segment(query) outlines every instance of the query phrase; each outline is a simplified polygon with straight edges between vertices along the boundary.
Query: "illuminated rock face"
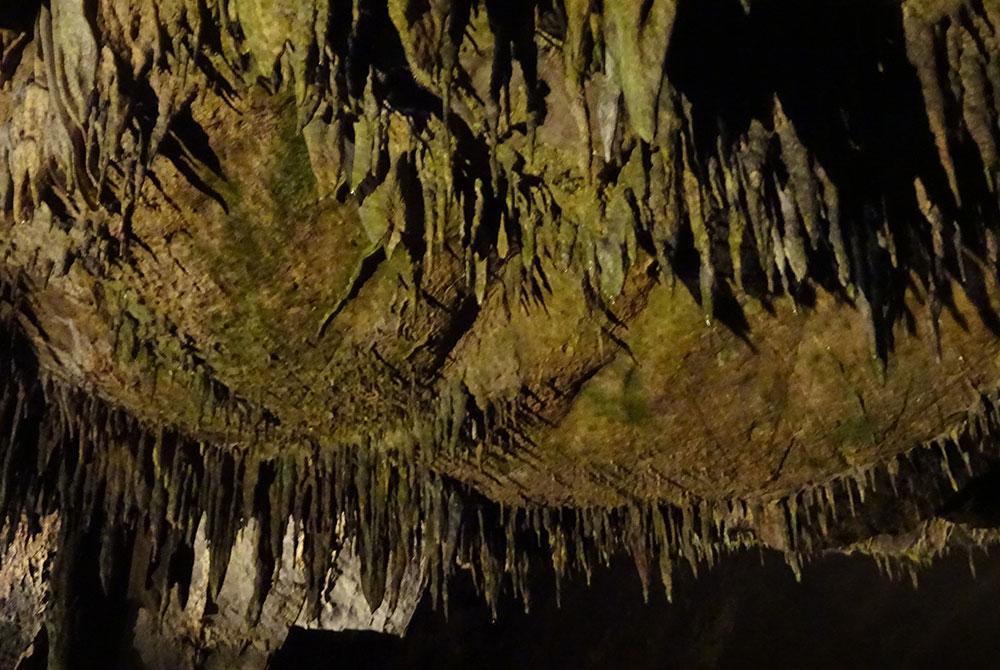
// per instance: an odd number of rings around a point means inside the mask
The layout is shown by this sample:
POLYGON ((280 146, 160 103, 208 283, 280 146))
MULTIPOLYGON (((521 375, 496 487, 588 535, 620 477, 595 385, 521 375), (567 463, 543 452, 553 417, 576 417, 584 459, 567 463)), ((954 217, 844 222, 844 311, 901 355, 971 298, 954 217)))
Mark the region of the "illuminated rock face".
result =
POLYGON ((5 529, 8 534, 0 566, 0 663, 5 667, 17 667, 19 660, 34 653, 44 622, 44 613, 52 591, 49 583, 49 570, 55 549, 59 526, 58 519, 54 514, 41 519, 36 528, 30 529, 27 523, 17 523, 12 529, 5 529))
MULTIPOLYGON (((177 669, 189 667, 264 667, 268 658, 282 644, 290 627, 337 631, 367 630, 398 635, 405 631, 423 592, 424 578, 418 561, 408 566, 390 597, 373 610, 362 593, 360 563, 353 547, 347 546, 332 557, 332 570, 319 602, 313 605, 306 602, 308 589, 301 553, 296 551, 303 539, 290 525, 285 534, 283 559, 258 619, 249 621, 245 613, 252 607, 257 569, 255 546, 259 530, 253 522, 238 532, 224 584, 212 603, 208 603, 210 560, 204 525, 200 527, 194 541, 190 583, 174 585, 159 606, 148 602, 151 594, 138 580, 129 584, 129 598, 144 605, 137 611, 131 646, 145 668, 177 669)), ((51 579, 59 551, 60 519, 54 514, 39 519, 36 529, 25 519, 13 527, 0 567, 0 626, 5 633, 0 640, 0 659, 5 667, 15 667, 26 658, 47 653, 50 638, 44 624, 55 615, 51 579)))
POLYGON ((133 645, 146 668, 223 667, 265 667, 268 658, 280 647, 292 625, 310 629, 338 631, 372 631, 400 635, 405 631, 422 595, 423 581, 418 562, 408 566, 396 591, 373 611, 362 592, 359 559, 349 546, 333 558, 331 575, 315 610, 307 602, 308 586, 300 554, 295 549, 304 539, 289 526, 284 539, 284 553, 274 582, 257 620, 248 620, 246 613, 254 598, 254 586, 257 570, 255 545, 258 528, 252 523, 239 532, 221 591, 210 606, 205 597, 209 586, 209 551, 204 533, 200 531, 195 540, 192 576, 185 602, 181 607, 179 590, 170 594, 165 613, 158 616, 152 607, 139 610, 133 645))
POLYGON ((288 529, 293 527, 307 601, 318 604, 338 548, 355 547, 361 591, 371 611, 394 599, 414 563, 435 598, 443 600, 456 563, 470 568, 490 603, 507 587, 526 598, 527 554, 539 543, 550 549, 556 573, 587 570, 614 550, 632 553, 644 585, 658 572, 668 591, 674 563, 709 564, 727 552, 761 543, 782 550, 795 570, 819 551, 859 547, 912 560, 934 552, 895 549, 883 536, 918 536, 942 514, 961 522, 995 463, 1000 319, 995 310, 1000 221, 997 143, 1000 138, 1000 9, 993 1, 797 2, 719 0, 480 2, 449 1, 53 0, 0 9, 0 310, 4 316, 0 500, 9 518, 58 512, 64 533, 54 546, 68 557, 90 532, 108 546, 96 558, 103 583, 141 579, 161 608, 177 586, 216 607, 235 545, 256 555, 247 625, 258 622, 281 575, 288 529), (200 536, 210 557, 204 584, 191 575, 200 536), (255 527, 253 548, 238 543, 245 527, 255 527))

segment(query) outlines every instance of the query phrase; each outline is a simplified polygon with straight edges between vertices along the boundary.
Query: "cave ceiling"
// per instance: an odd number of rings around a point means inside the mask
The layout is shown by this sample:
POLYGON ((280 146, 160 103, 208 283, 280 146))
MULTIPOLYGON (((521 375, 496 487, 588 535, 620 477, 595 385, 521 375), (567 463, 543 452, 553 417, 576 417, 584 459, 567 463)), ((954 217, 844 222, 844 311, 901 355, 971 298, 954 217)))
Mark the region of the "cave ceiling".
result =
POLYGON ((558 574, 625 548, 645 580, 658 571, 668 589, 674 562, 698 566, 738 547, 765 545, 783 551, 796 571, 817 551, 848 548, 920 560, 941 550, 949 533, 965 543, 987 542, 974 491, 996 464, 1000 365, 997 275, 1000 256, 1000 4, 992 0, 652 0, 643 3, 611 0, 353 0, 47 0, 0 7, 0 312, 4 318, 1 501, 7 514, 57 512, 82 524, 153 537, 150 571, 193 540, 203 518, 215 553, 209 590, 219 592, 237 530, 253 517, 260 523, 258 601, 265 599, 289 518, 303 529, 310 586, 322 589, 331 546, 357 541, 369 600, 376 608, 414 554, 423 555, 437 593, 457 561, 469 566, 488 595, 509 579, 518 592, 527 566, 518 542, 543 542, 558 574))

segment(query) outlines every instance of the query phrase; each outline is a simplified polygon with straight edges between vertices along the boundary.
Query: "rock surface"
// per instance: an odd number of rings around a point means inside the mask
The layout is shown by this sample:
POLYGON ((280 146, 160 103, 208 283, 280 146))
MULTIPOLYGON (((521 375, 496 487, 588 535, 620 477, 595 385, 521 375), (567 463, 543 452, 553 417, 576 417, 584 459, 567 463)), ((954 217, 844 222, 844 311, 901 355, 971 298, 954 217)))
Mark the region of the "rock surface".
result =
POLYGON ((625 549, 634 559, 645 586, 658 571, 669 593, 673 564, 698 566, 746 545, 782 550, 795 570, 818 552, 908 534, 973 506, 999 455, 1000 11, 994 1, 922 0, 50 0, 0 8, 0 311, 4 319, 1 502, 9 519, 59 512, 64 526, 100 536, 103 584, 128 579, 152 582, 157 607, 170 608, 175 587, 222 611, 227 570, 248 569, 250 627, 219 614, 213 625, 190 634, 184 607, 167 618, 189 638, 229 625, 222 637, 270 650, 302 598, 317 604, 337 563, 331 558, 355 547, 358 582, 370 612, 393 601, 416 563, 434 598, 444 601, 456 564, 470 570, 491 604, 502 587, 527 597, 528 550, 541 544, 561 577, 625 549), (303 568, 273 627, 264 618, 283 574, 288 532, 303 568))

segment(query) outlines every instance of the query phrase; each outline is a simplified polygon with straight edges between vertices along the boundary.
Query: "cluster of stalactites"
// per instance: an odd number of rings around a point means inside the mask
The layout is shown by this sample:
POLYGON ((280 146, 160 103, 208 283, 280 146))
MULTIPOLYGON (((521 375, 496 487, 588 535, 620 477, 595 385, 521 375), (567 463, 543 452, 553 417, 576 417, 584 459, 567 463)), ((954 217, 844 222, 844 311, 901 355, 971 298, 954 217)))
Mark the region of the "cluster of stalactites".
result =
MULTIPOLYGON (((884 202, 845 200, 834 175, 807 145, 776 94, 769 109, 737 136, 720 136, 713 147, 698 144, 693 106, 671 82, 665 66, 678 3, 660 0, 647 6, 579 0, 544 7, 526 3, 513 13, 466 2, 390 3, 388 14, 416 86, 433 96, 408 99, 388 85, 378 63, 341 62, 344 82, 354 70, 368 72, 351 86, 339 85, 340 116, 307 114, 306 135, 314 161, 357 199, 371 243, 391 256, 411 225, 423 230, 423 240, 412 252, 429 272, 442 245, 461 252, 468 293, 482 303, 492 280, 499 278, 515 296, 544 294, 546 268, 552 265, 581 273, 594 296, 610 306, 622 292, 631 269, 654 258, 664 276, 683 269, 691 253, 697 258, 697 292, 708 320, 714 317, 717 296, 732 291, 759 296, 788 294, 797 302, 814 281, 854 302, 869 326, 872 354, 885 357, 890 342, 895 297, 885 289, 895 274, 917 273, 931 292, 933 335, 948 282, 973 283, 966 266, 979 262, 993 278, 997 256, 996 149, 1000 91, 993 9, 960 2, 954 16, 928 18, 906 3, 902 6, 909 55, 922 89, 928 125, 940 151, 943 181, 934 174, 917 175, 911 194, 913 218, 893 214, 884 202), (544 120, 539 70, 541 58, 551 49, 561 50, 563 82, 580 138, 577 185, 558 186, 560 167, 534 161, 535 133, 544 120), (486 96, 481 99, 469 84, 471 50, 466 35, 484 22, 493 43, 491 76, 486 96), (959 173, 980 161, 992 199, 961 197, 957 184, 977 181, 973 175, 959 173), (519 65, 526 100, 523 127, 510 120, 516 110, 509 94, 515 65, 519 65), (333 167, 317 147, 317 138, 337 147, 333 167), (955 143, 976 154, 976 160, 955 161, 955 143), (935 186, 939 180, 951 185, 953 202, 935 186), (553 22, 560 26, 553 37, 544 27, 553 22), (936 62, 940 53, 948 53, 948 63, 936 62)), ((377 12, 359 12, 346 43, 365 32, 364 21, 379 21, 377 12)))
POLYGON ((954 3, 954 16, 928 16, 913 3, 902 4, 907 54, 920 82, 925 106, 911 111, 924 117, 940 153, 940 172, 918 173, 907 200, 912 211, 903 216, 870 193, 845 199, 832 171, 807 144, 775 94, 770 109, 733 137, 721 134, 712 148, 696 141, 695 112, 683 93, 674 87, 665 68, 678 3, 661 1, 642 6, 581 0, 548 5, 560 27, 555 37, 545 32, 547 9, 526 4, 520 29, 535 32, 532 41, 512 33, 510 20, 461 2, 391 3, 389 13, 416 83, 439 98, 443 110, 422 109, 419 123, 376 83, 379 74, 373 66, 355 115, 352 162, 343 177, 358 197, 371 238, 391 255, 408 221, 423 222, 425 262, 442 243, 464 249, 468 290, 482 302, 489 278, 499 276, 516 286, 544 285, 544 262, 580 271, 597 297, 610 304, 621 294, 630 270, 644 258, 653 258, 667 275, 692 251, 697 257, 698 293, 708 320, 713 317, 717 295, 726 291, 763 295, 787 294, 797 301, 815 281, 854 302, 868 323, 873 355, 886 355, 896 297, 885 289, 895 275, 918 274, 931 294, 933 334, 947 282, 972 283, 967 266, 981 263, 985 277, 994 277, 997 251, 996 152, 1000 82, 994 9, 974 3, 954 3), (544 119, 538 95, 540 58, 551 48, 562 49, 562 74, 580 136, 579 187, 553 186, 559 170, 533 160, 535 132, 544 119), (479 9, 485 12, 493 44, 491 80, 486 99, 469 90, 464 33, 479 9), (520 65, 527 102, 524 132, 503 125, 513 112, 508 91, 514 62, 520 65), (989 197, 962 197, 957 185, 982 181, 967 172, 980 163, 989 197), (936 186, 948 183, 953 198, 936 186), (965 158, 955 159, 959 144, 965 158))
POLYGON ((258 530, 256 582, 247 616, 258 617, 281 564, 288 525, 294 523, 311 606, 318 608, 339 548, 351 543, 360 560, 363 592, 374 610, 386 599, 393 600, 407 566, 420 563, 436 602, 447 603, 449 581, 457 566, 468 566, 487 601, 496 609, 501 593, 508 587, 528 605, 528 570, 532 553, 549 549, 558 578, 575 566, 590 572, 591 566, 626 547, 634 553, 646 581, 651 567, 658 559, 669 584, 671 562, 682 557, 695 564, 713 555, 705 529, 691 513, 678 508, 563 510, 539 507, 503 510, 420 466, 367 447, 263 460, 246 453, 189 440, 169 430, 151 429, 100 400, 50 380, 42 381, 8 359, 0 399, 0 506, 8 517, 58 512, 66 532, 61 551, 72 553, 78 533, 93 532, 101 536, 100 577, 105 584, 114 583, 120 570, 140 569, 139 579, 161 603, 176 583, 186 593, 191 576, 177 573, 178 556, 190 555, 200 526, 210 548, 207 603, 219 595, 237 534, 252 521, 258 530), (121 548, 133 547, 123 561, 121 548))
MULTIPOLYGON (((961 511, 956 507, 968 485, 992 470, 998 451, 996 436, 1000 428, 1000 395, 983 393, 965 418, 944 434, 883 461, 853 470, 822 483, 805 487, 795 493, 756 503, 751 512, 757 520, 756 528, 761 540, 773 548, 783 551, 791 568, 799 575, 805 561, 825 550, 845 547, 875 556, 884 552, 879 545, 880 539, 899 545, 892 537, 901 533, 904 538, 931 524, 940 532, 942 523, 950 530, 953 525, 937 517, 961 511)), ((945 537, 933 551, 919 551, 920 546, 898 560, 887 557, 884 565, 903 567, 910 573, 941 554, 947 544, 945 537)), ((992 543, 987 535, 973 533, 966 540, 965 545, 992 543)))
MULTIPOLYGON (((850 545, 879 532, 879 518, 891 518, 890 529, 922 523, 944 509, 951 495, 988 470, 997 453, 994 439, 1000 420, 998 399, 984 396, 964 423, 949 434, 882 463, 782 497, 723 501, 693 500, 683 505, 643 502, 612 508, 501 507, 396 454, 383 453, 369 445, 327 451, 311 450, 269 460, 191 440, 170 430, 150 428, 101 400, 51 380, 42 380, 27 364, 20 338, 5 340, 0 410, 0 507, 9 518, 58 511, 69 534, 87 529, 102 535, 101 573, 105 583, 137 558, 122 562, 117 550, 131 542, 145 553, 138 564, 160 597, 191 576, 177 575, 175 554, 191 551, 200 525, 210 547, 208 601, 221 590, 236 535, 253 519, 258 531, 256 592, 247 616, 258 616, 281 563, 288 524, 295 524, 311 605, 318 607, 339 547, 351 542, 360 559, 363 591, 374 610, 387 598, 392 601, 407 566, 420 563, 436 602, 447 603, 448 582, 459 565, 468 568, 488 603, 495 609, 505 589, 529 603, 529 572, 535 557, 548 552, 557 581, 571 571, 589 576, 594 567, 622 551, 632 556, 646 592, 656 572, 670 596, 676 565, 685 564, 695 572, 727 553, 759 545, 783 551, 796 574, 808 559, 825 550, 850 545)), ((65 540, 62 551, 72 551, 73 541, 65 540)))
POLYGON ((14 42, 18 51, 3 55, 6 68, 0 71, 0 84, 8 104, 0 120, 0 213, 15 224, 27 223, 38 209, 67 227, 77 222, 93 233, 81 251, 107 256, 107 242, 125 242, 132 212, 150 166, 169 129, 173 117, 196 95, 195 67, 197 40, 190 37, 192 15, 184 10, 152 12, 138 4, 98 2, 93 14, 81 2, 69 0, 38 4, 32 30, 21 32, 14 42), (174 43, 165 43, 163 35, 176 35, 174 43))
POLYGON ((998 150, 1000 122, 1000 36, 997 32, 1000 10, 994 2, 930 3, 919 0, 907 0, 901 5, 907 56, 916 72, 926 109, 926 116, 949 193, 935 200, 919 176, 914 180, 914 190, 919 210, 929 231, 931 264, 930 280, 932 316, 937 337, 936 319, 941 307, 941 285, 949 272, 965 285, 979 273, 994 278, 1000 254, 997 205, 1000 201, 1000 186, 998 150))
MULTIPOLYGON (((407 566, 421 564, 435 602, 447 603, 449 581, 457 566, 467 566, 487 601, 495 608, 507 588, 528 604, 530 558, 548 551, 558 579, 571 569, 590 573, 594 565, 625 549, 634 556, 645 586, 658 565, 668 590, 675 562, 711 563, 722 549, 723 523, 705 506, 638 505, 626 508, 558 509, 539 506, 501 508, 406 458, 366 445, 329 450, 291 450, 283 457, 263 460, 252 453, 191 440, 169 429, 150 427, 98 398, 40 375, 31 365, 30 349, 21 337, 7 335, 2 356, 4 374, 0 378, 0 506, 7 517, 58 512, 67 532, 62 551, 73 552, 73 534, 92 532, 101 536, 100 572, 106 585, 131 564, 161 603, 176 581, 186 593, 191 575, 178 574, 176 556, 190 555, 200 527, 210 548, 207 603, 218 596, 238 533, 252 521, 258 531, 256 583, 248 617, 257 617, 281 566, 288 524, 294 524, 311 606, 317 607, 328 583, 338 548, 350 543, 360 560, 363 591, 373 610, 387 598, 392 601, 407 566), (137 555, 123 559, 120 548, 131 546, 137 555)), ((726 539, 724 549, 736 549, 752 538, 742 533, 738 541, 726 539)))
MULTIPOLYGON (((970 180, 959 169, 960 155, 974 148, 981 162, 986 187, 994 196, 998 195, 1000 162, 997 146, 997 128, 1000 117, 1000 44, 997 33, 1000 10, 995 3, 930 3, 919 0, 907 0, 902 10, 908 58, 916 70, 925 102, 927 115, 939 157, 954 202, 959 205, 972 194, 964 192, 970 180)), ((992 239, 991 260, 995 262, 997 241, 992 239)))
POLYGON ((920 572, 937 560, 955 553, 964 553, 967 558, 970 575, 976 576, 976 556, 981 552, 984 559, 988 556, 988 550, 1000 541, 996 529, 979 527, 954 522, 941 518, 934 518, 899 536, 875 536, 846 549, 846 553, 856 553, 870 557, 874 561, 879 572, 892 581, 908 579, 913 588, 919 587, 920 572))
MULTIPOLYGON (((582 198, 569 202, 533 161, 532 145, 509 142, 512 63, 518 62, 528 90, 529 136, 543 120, 537 70, 543 34, 533 19, 515 25, 489 2, 483 10, 494 41, 488 100, 479 102, 464 88, 461 59, 472 14, 468 2, 390 3, 385 17, 366 2, 354 2, 349 13, 322 3, 294 3, 273 22, 250 2, 160 2, 148 13, 138 4, 99 2, 96 25, 78 3, 66 1, 40 7, 32 36, 3 38, 3 94, 16 98, 0 129, 0 211, 20 223, 42 204, 72 218, 102 210, 124 217, 176 112, 199 90, 225 96, 253 78, 294 86, 310 157, 324 187, 354 194, 371 241, 389 256, 416 221, 424 239, 407 242, 429 269, 441 245, 459 246, 470 293, 485 300, 488 273, 504 262, 518 281, 536 277, 542 257, 579 270, 609 304, 622 292, 628 272, 645 253, 667 271, 688 244, 698 257, 699 292, 708 317, 720 286, 762 276, 766 291, 795 293, 822 262, 875 326, 878 258, 896 265, 900 231, 881 219, 846 221, 837 187, 803 140, 777 97, 767 118, 753 120, 744 134, 708 149, 696 145, 691 105, 663 76, 675 5, 657 0, 645 11, 633 3, 565 2, 564 74, 581 138, 582 198), (415 84, 432 98, 396 90, 364 44, 388 24, 395 30, 415 84), (459 102, 483 107, 482 116, 461 112, 459 102)), ((541 508, 493 511, 426 469, 367 446, 270 461, 195 443, 173 433, 147 429, 122 412, 53 382, 43 386, 14 371, 5 377, 2 504, 40 511, 54 505, 112 532, 140 523, 156 538, 153 565, 163 565, 205 517, 213 553, 213 589, 220 586, 233 536, 249 517, 261 526, 259 600, 266 595, 289 517, 303 523, 314 592, 324 583, 330 552, 347 539, 358 543, 368 597, 376 604, 411 556, 423 553, 440 598, 456 562, 474 564, 478 582, 494 603, 505 574, 527 601, 527 550, 518 543, 532 532, 551 550, 556 573, 628 549, 645 577, 656 564, 668 586, 676 560, 697 565, 766 536, 798 565, 864 503, 866 492, 893 490, 902 471, 908 483, 926 470, 956 486, 976 468, 973 447, 953 438, 939 442, 940 462, 926 448, 858 477, 843 478, 773 501, 563 511, 541 508)), ((957 16, 931 16, 909 1, 902 6, 908 54, 920 81, 929 121, 953 203, 918 178, 913 197, 924 217, 905 243, 930 250, 932 290, 953 275, 964 282, 970 249, 982 246, 995 266, 997 245, 990 217, 979 220, 983 244, 969 238, 968 202, 958 153, 976 149, 990 194, 997 194, 996 134, 1000 85, 993 4, 960 4, 957 16)), ((433 443, 461 443, 466 397, 449 401, 457 420, 427 427, 433 443)), ((972 421, 981 448, 995 421, 992 409, 972 421)))
POLYGON ((338 547, 354 541, 363 566, 363 588, 374 610, 398 583, 403 571, 419 551, 434 567, 453 564, 440 558, 456 520, 447 514, 449 492, 434 475, 371 456, 368 449, 342 450, 335 455, 266 460, 186 439, 168 430, 148 430, 124 412, 51 381, 42 383, 11 366, 0 399, 0 418, 3 428, 0 503, 7 514, 59 512, 67 529, 88 529, 102 535, 101 578, 106 584, 122 565, 115 564, 116 551, 141 536, 150 540, 143 568, 155 586, 154 595, 166 595, 177 576, 169 568, 176 555, 192 548, 200 523, 210 546, 209 599, 215 598, 221 588, 236 534, 253 519, 260 530, 257 551, 258 572, 249 617, 258 616, 280 564, 287 524, 291 521, 300 526, 310 602, 317 607, 338 547))
POLYGON ((887 272, 916 269, 931 291, 934 330, 946 281, 968 282, 969 265, 990 262, 985 275, 994 276, 997 257, 997 151, 1000 90, 996 11, 992 3, 949 3, 950 15, 913 0, 901 4, 907 54, 917 75, 949 195, 932 186, 934 175, 916 175, 913 210, 923 221, 893 222, 876 202, 845 208, 835 180, 802 139, 778 99, 741 134, 707 148, 697 144, 690 102, 671 84, 666 67, 678 2, 518 2, 517 6, 456 0, 332 3, 322 0, 298 0, 280 8, 242 0, 159 0, 150 11, 143 2, 98 2, 93 17, 76 0, 40 5, 32 32, 4 37, 1 73, 11 103, 0 127, 0 211, 19 223, 43 204, 60 219, 85 220, 117 240, 127 239, 129 212, 175 116, 199 94, 231 98, 252 84, 293 89, 303 133, 320 190, 357 200, 374 252, 390 256, 402 242, 422 267, 407 283, 415 287, 440 257, 450 272, 464 272, 468 294, 484 301, 491 279, 498 278, 522 295, 543 294, 545 265, 550 262, 582 273, 596 297, 609 304, 621 293, 630 270, 645 258, 655 259, 664 275, 696 254, 698 295, 710 320, 720 290, 793 295, 816 276, 834 278, 826 287, 854 301, 870 325, 874 352, 884 352, 887 272), (560 75, 579 134, 576 187, 553 187, 561 167, 534 161, 536 131, 546 118, 539 63, 554 53, 561 56, 560 75), (472 85, 470 59, 487 59, 492 66, 485 98, 472 85), (519 70, 526 102, 515 110, 510 89, 519 70), (482 53, 469 37, 474 31, 492 40, 492 53, 482 53), (982 181, 993 202, 963 191, 982 181), (394 37, 377 54, 370 45, 388 34, 394 37), (978 160, 982 177, 965 174, 978 160))

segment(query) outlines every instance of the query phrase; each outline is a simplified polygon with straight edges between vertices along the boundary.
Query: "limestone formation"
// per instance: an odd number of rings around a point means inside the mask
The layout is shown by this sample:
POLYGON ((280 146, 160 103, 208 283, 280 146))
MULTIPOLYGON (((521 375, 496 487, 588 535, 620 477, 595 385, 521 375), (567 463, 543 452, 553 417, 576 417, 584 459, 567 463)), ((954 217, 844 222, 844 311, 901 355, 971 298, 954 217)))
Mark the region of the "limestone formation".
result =
MULTIPOLYGON (((444 0, 27 0, 0 8, 0 500, 8 528, 6 553, 49 551, 54 578, 3 577, 27 604, 45 596, 48 657, 66 657, 77 625, 66 612, 68 567, 92 554, 104 591, 139 603, 143 640, 172 640, 193 665, 199 652, 250 644, 266 658, 291 624, 330 621, 332 602, 375 612, 411 611, 423 589, 443 608, 454 571, 467 569, 492 607, 505 590, 530 603, 528 570, 539 547, 549 554, 556 578, 585 574, 617 552, 630 553, 645 587, 660 580, 669 594, 676 564, 698 569, 738 550, 765 545, 783 552, 795 572, 827 550, 859 551, 912 566, 950 547, 992 543, 968 509, 1000 456, 1000 318, 996 311, 1000 229, 1000 6, 992 0, 790 1, 444 0), (227 575, 238 568, 252 588, 233 597, 227 575)), ((389 617, 368 625, 400 633, 406 622, 389 617)), ((22 627, 17 640, 35 642, 37 631, 22 627)))

